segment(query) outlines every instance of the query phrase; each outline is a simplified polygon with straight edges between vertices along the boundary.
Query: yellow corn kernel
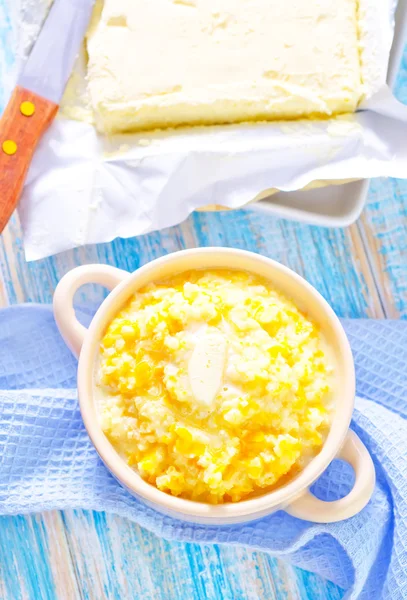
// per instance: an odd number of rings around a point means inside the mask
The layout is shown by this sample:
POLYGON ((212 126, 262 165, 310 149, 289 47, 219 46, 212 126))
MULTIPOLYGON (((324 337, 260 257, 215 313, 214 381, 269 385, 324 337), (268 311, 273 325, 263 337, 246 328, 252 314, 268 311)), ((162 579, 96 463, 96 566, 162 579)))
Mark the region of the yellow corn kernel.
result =
POLYGON ((116 339, 115 346, 116 350, 120 351, 120 350, 124 349, 125 345, 125 340, 121 337, 120 337, 116 339))
POLYGON ((153 473, 155 469, 156 465, 155 461, 150 456, 146 456, 145 458, 137 463, 138 469, 143 472, 149 474, 153 473))
POLYGON ((104 347, 108 348, 114 345, 117 339, 117 336, 110 333, 107 333, 104 337, 102 341, 104 347))
POLYGON ((135 324, 124 324, 121 328, 120 332, 123 338, 128 341, 134 340, 139 334, 139 329, 137 325, 135 324))
POLYGON ((149 382, 152 377, 153 373, 153 368, 145 361, 136 364, 134 370, 134 374, 136 378, 137 384, 138 386, 142 386, 149 382))
POLYGON ((247 473, 250 478, 254 479, 258 479, 262 473, 263 467, 260 457, 257 457, 248 462, 247 467, 247 473))
POLYGON ((192 441, 193 437, 191 431, 185 427, 183 426, 178 426, 176 425, 174 430, 177 435, 183 440, 188 441, 192 441))
POLYGON ((156 478, 156 484, 159 489, 164 491, 169 490, 173 495, 177 496, 181 494, 184 490, 185 484, 185 480, 184 475, 180 472, 174 467, 170 466, 167 470, 165 474, 161 475, 156 478))
POLYGON ((265 441, 265 434, 262 432, 255 432, 251 437, 251 441, 255 443, 261 443, 265 441))
POLYGON ((133 466, 137 464, 137 460, 135 455, 134 454, 130 454, 127 458, 127 463, 129 466, 133 466))
POLYGON ((299 441, 291 436, 287 436, 287 438, 278 440, 274 448, 275 454, 279 457, 286 456, 290 456, 294 453, 298 451, 301 445, 299 441))
POLYGON ((178 439, 175 444, 175 451, 185 456, 198 457, 203 455, 205 451, 205 446, 203 443, 191 441, 187 441, 182 439, 178 439))
POLYGON ((214 470, 215 471, 207 472, 205 473, 204 478, 205 483, 207 483, 209 487, 214 488, 216 488, 222 480, 222 473, 218 471, 214 470))
POLYGON ((238 425, 242 423, 243 422, 245 418, 241 411, 237 408, 233 408, 224 414, 224 417, 225 421, 234 425, 238 425))

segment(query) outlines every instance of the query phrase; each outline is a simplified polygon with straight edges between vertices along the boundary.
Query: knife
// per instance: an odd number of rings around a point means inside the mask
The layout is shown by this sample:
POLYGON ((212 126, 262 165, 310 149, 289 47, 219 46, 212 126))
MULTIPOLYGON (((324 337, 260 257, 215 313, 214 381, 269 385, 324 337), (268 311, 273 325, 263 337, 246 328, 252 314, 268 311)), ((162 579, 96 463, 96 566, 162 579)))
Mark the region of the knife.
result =
POLYGON ((71 73, 88 25, 95 0, 55 0, 36 42, 18 80, 9 102, 0 121, 0 233, 3 231, 17 205, 35 149, 40 139, 56 115, 61 98, 71 73))

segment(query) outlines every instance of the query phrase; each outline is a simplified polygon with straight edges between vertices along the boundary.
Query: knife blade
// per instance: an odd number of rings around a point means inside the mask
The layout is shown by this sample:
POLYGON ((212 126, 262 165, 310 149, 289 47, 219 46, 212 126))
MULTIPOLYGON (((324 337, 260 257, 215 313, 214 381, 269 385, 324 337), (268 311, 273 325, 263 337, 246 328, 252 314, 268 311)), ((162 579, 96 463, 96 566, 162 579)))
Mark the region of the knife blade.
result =
POLYGON ((55 0, 27 61, 18 80, 19 85, 55 103, 59 104, 72 70, 89 23, 95 0, 55 0))
POLYGON ((95 0, 55 0, 43 27, 19 78, 10 100, 0 120, 0 233, 2 232, 18 202, 35 149, 40 139, 56 115, 58 106, 71 73, 89 22, 95 0))

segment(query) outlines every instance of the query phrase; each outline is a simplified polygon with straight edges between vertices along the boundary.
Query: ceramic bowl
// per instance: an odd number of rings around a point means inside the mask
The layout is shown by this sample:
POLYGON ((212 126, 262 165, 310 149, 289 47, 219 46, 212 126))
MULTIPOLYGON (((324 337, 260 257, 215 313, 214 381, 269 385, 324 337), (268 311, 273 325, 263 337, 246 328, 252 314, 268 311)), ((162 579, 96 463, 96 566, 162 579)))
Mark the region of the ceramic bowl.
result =
POLYGON ((281 509, 298 518, 316 522, 328 523, 347 519, 362 510, 371 497, 375 482, 375 471, 370 455, 361 441, 349 428, 354 406, 355 390, 355 376, 353 359, 349 343, 339 320, 328 304, 314 288, 296 273, 269 258, 237 249, 204 248, 187 250, 165 256, 146 264, 132 274, 107 265, 91 265, 78 267, 65 275, 57 287, 54 298, 54 313, 60 332, 73 353, 79 357, 78 376, 78 392, 80 408, 88 434, 105 465, 121 484, 132 494, 159 511, 185 521, 213 524, 226 524, 253 520, 281 509), (108 440, 100 427, 94 395, 94 370, 100 342, 108 325, 133 293, 146 284, 187 270, 221 268, 245 270, 266 278, 278 289, 289 297, 318 324, 334 353, 338 371, 334 393, 335 408, 331 427, 322 449, 299 474, 285 484, 262 495, 235 503, 211 505, 175 497, 165 493, 148 483, 122 459, 108 440), (326 502, 316 498, 308 489, 336 457, 348 462, 355 470, 355 483, 348 495, 334 502, 326 502), (74 295, 78 288, 87 283, 100 284, 112 290, 98 310, 87 330, 76 318, 73 306, 74 295))

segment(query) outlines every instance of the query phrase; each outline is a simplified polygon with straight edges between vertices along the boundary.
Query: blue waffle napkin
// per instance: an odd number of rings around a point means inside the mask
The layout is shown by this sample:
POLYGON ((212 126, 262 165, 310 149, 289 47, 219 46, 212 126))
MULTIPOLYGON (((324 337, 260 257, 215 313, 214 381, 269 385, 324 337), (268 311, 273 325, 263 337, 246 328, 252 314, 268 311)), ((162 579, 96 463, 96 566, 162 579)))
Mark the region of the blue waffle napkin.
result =
MULTIPOLYGON (((317 525, 290 517, 282 511, 252 523, 222 527, 191 525, 160 515, 127 493, 107 471, 90 442, 81 420, 75 391, 77 363, 58 334, 50 306, 26 305, 0 310, 0 449, 0 514, 20 514, 54 509, 79 508, 113 512, 131 519, 157 534, 171 540, 245 545, 289 560, 296 565, 319 574, 346 589, 350 598, 399 600, 407 596, 407 322, 395 321, 350 320, 343 322, 353 349, 357 370, 358 394, 352 427, 369 449, 376 466, 377 482, 372 500, 360 514, 345 522, 328 525, 317 525)), ((335 460, 313 488, 315 494, 325 500, 337 499, 351 488, 352 476, 349 466, 335 460)), ((90 321, 92 315, 80 310, 80 318, 85 323, 90 321)))

